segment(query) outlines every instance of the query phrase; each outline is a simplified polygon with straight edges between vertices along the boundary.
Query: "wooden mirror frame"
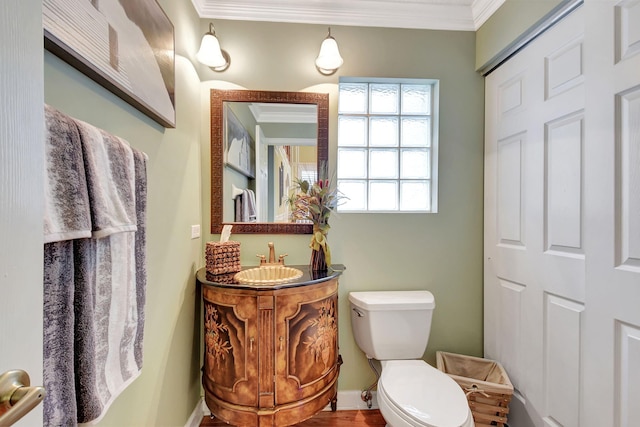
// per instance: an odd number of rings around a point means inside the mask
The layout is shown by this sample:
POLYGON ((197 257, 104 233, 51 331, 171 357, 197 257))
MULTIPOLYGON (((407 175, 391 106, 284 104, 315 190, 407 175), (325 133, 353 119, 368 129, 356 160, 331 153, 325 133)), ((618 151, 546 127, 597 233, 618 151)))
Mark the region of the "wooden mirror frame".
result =
POLYGON ((211 140, 211 234, 220 234, 224 224, 233 224, 232 233, 252 234, 312 234, 313 224, 285 223, 261 223, 223 222, 223 178, 224 174, 223 119, 223 108, 224 102, 249 102, 303 104, 315 104, 317 108, 317 162, 318 174, 322 165, 328 165, 328 107, 329 95, 320 93, 259 91, 249 90, 225 90, 211 89, 210 101, 211 121, 211 140))

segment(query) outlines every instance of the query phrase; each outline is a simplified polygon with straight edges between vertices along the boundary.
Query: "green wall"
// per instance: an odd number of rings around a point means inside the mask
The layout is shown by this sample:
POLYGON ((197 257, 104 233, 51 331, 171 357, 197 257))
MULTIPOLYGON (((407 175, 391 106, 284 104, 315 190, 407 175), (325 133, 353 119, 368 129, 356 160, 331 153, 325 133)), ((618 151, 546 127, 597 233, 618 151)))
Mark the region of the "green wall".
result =
POLYGON ((148 153, 148 180, 147 247, 148 275, 143 367, 141 374, 114 402, 99 426, 184 426, 200 399, 200 337, 199 294, 196 290, 194 274, 202 263, 202 240, 190 240, 191 224, 201 224, 200 155, 200 81, 189 57, 201 36, 197 30, 197 16, 190 2, 159 1, 174 24, 176 41, 176 94, 177 128, 165 129, 51 54, 45 53, 44 70, 45 102, 72 116, 90 123, 126 139, 134 147, 148 153))
POLYGON ((496 12, 479 28, 476 34, 476 69, 479 69, 532 26, 560 4, 564 0, 506 0, 496 12))
MULTIPOLYGON (((331 27, 346 62, 335 76, 321 76, 312 64, 326 32, 326 26, 228 21, 213 21, 223 47, 232 57, 231 67, 224 73, 216 73, 201 65, 193 66, 195 52, 209 21, 199 20, 189 2, 159 1, 176 29, 176 90, 177 128, 165 129, 51 54, 45 53, 45 101, 64 112, 120 136, 149 155, 148 254, 148 282, 144 364, 142 375, 115 401, 99 426, 183 426, 200 398, 201 334, 199 304, 200 296, 194 282, 194 273, 203 263, 203 244, 220 236, 208 234, 210 193, 208 91, 211 87, 324 92, 330 94, 330 159, 335 167, 336 151, 337 84, 339 76, 418 78, 440 79, 440 197, 438 214, 341 214, 333 217, 329 237, 335 262, 348 266, 340 282, 340 345, 344 363, 339 384, 340 390, 360 390, 374 380, 365 358, 352 339, 347 292, 359 290, 426 289, 433 291, 437 304, 426 360, 433 362, 436 349, 482 356, 482 249, 483 79, 474 71, 475 33, 348 27, 331 27), (190 225, 202 223, 203 239, 190 240, 190 225)), ((267 253, 267 241, 275 241, 276 253, 289 253, 288 264, 307 264, 309 259, 308 236, 262 235, 232 235, 242 243, 242 263, 254 265, 256 253, 267 253)))
MULTIPOLYGON (((474 32, 432 31, 333 26, 332 33, 338 43, 345 63, 334 76, 323 76, 315 70, 314 61, 327 26, 275 23, 214 20, 214 24, 222 46, 231 55, 231 65, 227 71, 218 74, 200 64, 198 69, 202 79, 202 217, 205 222, 209 217, 210 190, 209 103, 209 88, 239 88, 267 90, 324 92, 330 94, 330 161, 335 169, 337 128, 337 85, 339 76, 417 78, 440 79, 440 97, 439 214, 340 214, 332 217, 329 238, 334 262, 346 265, 347 269, 340 280, 340 349, 344 362, 339 381, 339 390, 361 390, 371 384, 374 376, 352 336, 348 295, 349 291, 427 289, 435 294, 436 304, 430 341, 424 358, 433 364, 437 349, 479 356, 483 355, 482 316, 483 131, 484 105, 483 79, 474 71, 475 37, 474 32)), ((243 264, 256 265, 256 253, 267 253, 267 241, 274 241, 277 254, 288 253, 287 264, 309 264, 309 236, 261 235, 237 235, 231 238, 241 242, 241 260, 243 264)), ((199 27, 202 34, 207 30, 209 21, 202 20, 199 27)), ((207 239, 217 240, 220 236, 208 234, 207 239)))

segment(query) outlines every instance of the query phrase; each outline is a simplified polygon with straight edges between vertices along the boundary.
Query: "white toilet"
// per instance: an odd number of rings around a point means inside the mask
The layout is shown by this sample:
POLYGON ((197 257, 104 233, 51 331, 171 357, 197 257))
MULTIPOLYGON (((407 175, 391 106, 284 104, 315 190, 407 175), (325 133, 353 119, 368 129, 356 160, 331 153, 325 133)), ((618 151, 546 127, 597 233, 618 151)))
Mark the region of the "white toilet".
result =
POLYGON ((352 327, 356 342, 369 358, 379 360, 382 366, 382 372, 377 384, 377 402, 388 427, 474 427, 474 421, 463 390, 452 378, 421 360, 427 345, 435 303, 433 295, 427 291, 384 291, 380 292, 353 292, 349 294, 352 327))

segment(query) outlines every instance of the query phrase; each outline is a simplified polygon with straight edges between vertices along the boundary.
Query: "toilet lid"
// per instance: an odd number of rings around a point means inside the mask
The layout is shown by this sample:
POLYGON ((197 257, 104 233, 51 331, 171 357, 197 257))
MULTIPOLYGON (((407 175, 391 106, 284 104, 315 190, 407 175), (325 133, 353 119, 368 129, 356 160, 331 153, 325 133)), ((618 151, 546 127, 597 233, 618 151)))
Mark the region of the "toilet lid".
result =
POLYGON ((459 427, 467 424, 470 412, 466 397, 462 389, 452 378, 421 360, 403 360, 401 361, 389 361, 385 363, 380 380, 384 392, 388 399, 406 415, 416 421, 417 425, 433 427, 459 427))

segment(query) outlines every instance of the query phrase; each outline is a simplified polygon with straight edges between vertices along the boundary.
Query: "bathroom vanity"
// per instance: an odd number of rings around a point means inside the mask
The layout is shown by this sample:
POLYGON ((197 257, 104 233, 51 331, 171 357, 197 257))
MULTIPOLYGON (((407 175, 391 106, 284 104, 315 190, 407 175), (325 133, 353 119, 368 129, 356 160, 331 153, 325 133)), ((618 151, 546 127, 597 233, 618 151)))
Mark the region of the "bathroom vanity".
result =
POLYGON ((274 284, 241 284, 234 281, 234 274, 212 275, 203 268, 197 272, 197 280, 202 289, 204 318, 204 351, 203 382, 206 403, 215 416, 235 426, 290 426, 311 417, 331 403, 332 410, 336 410, 337 382, 341 361, 338 349, 338 277, 345 268, 341 265, 333 265, 334 269, 323 272, 310 272, 307 266, 293 266, 303 271, 302 277, 288 283, 274 284))

